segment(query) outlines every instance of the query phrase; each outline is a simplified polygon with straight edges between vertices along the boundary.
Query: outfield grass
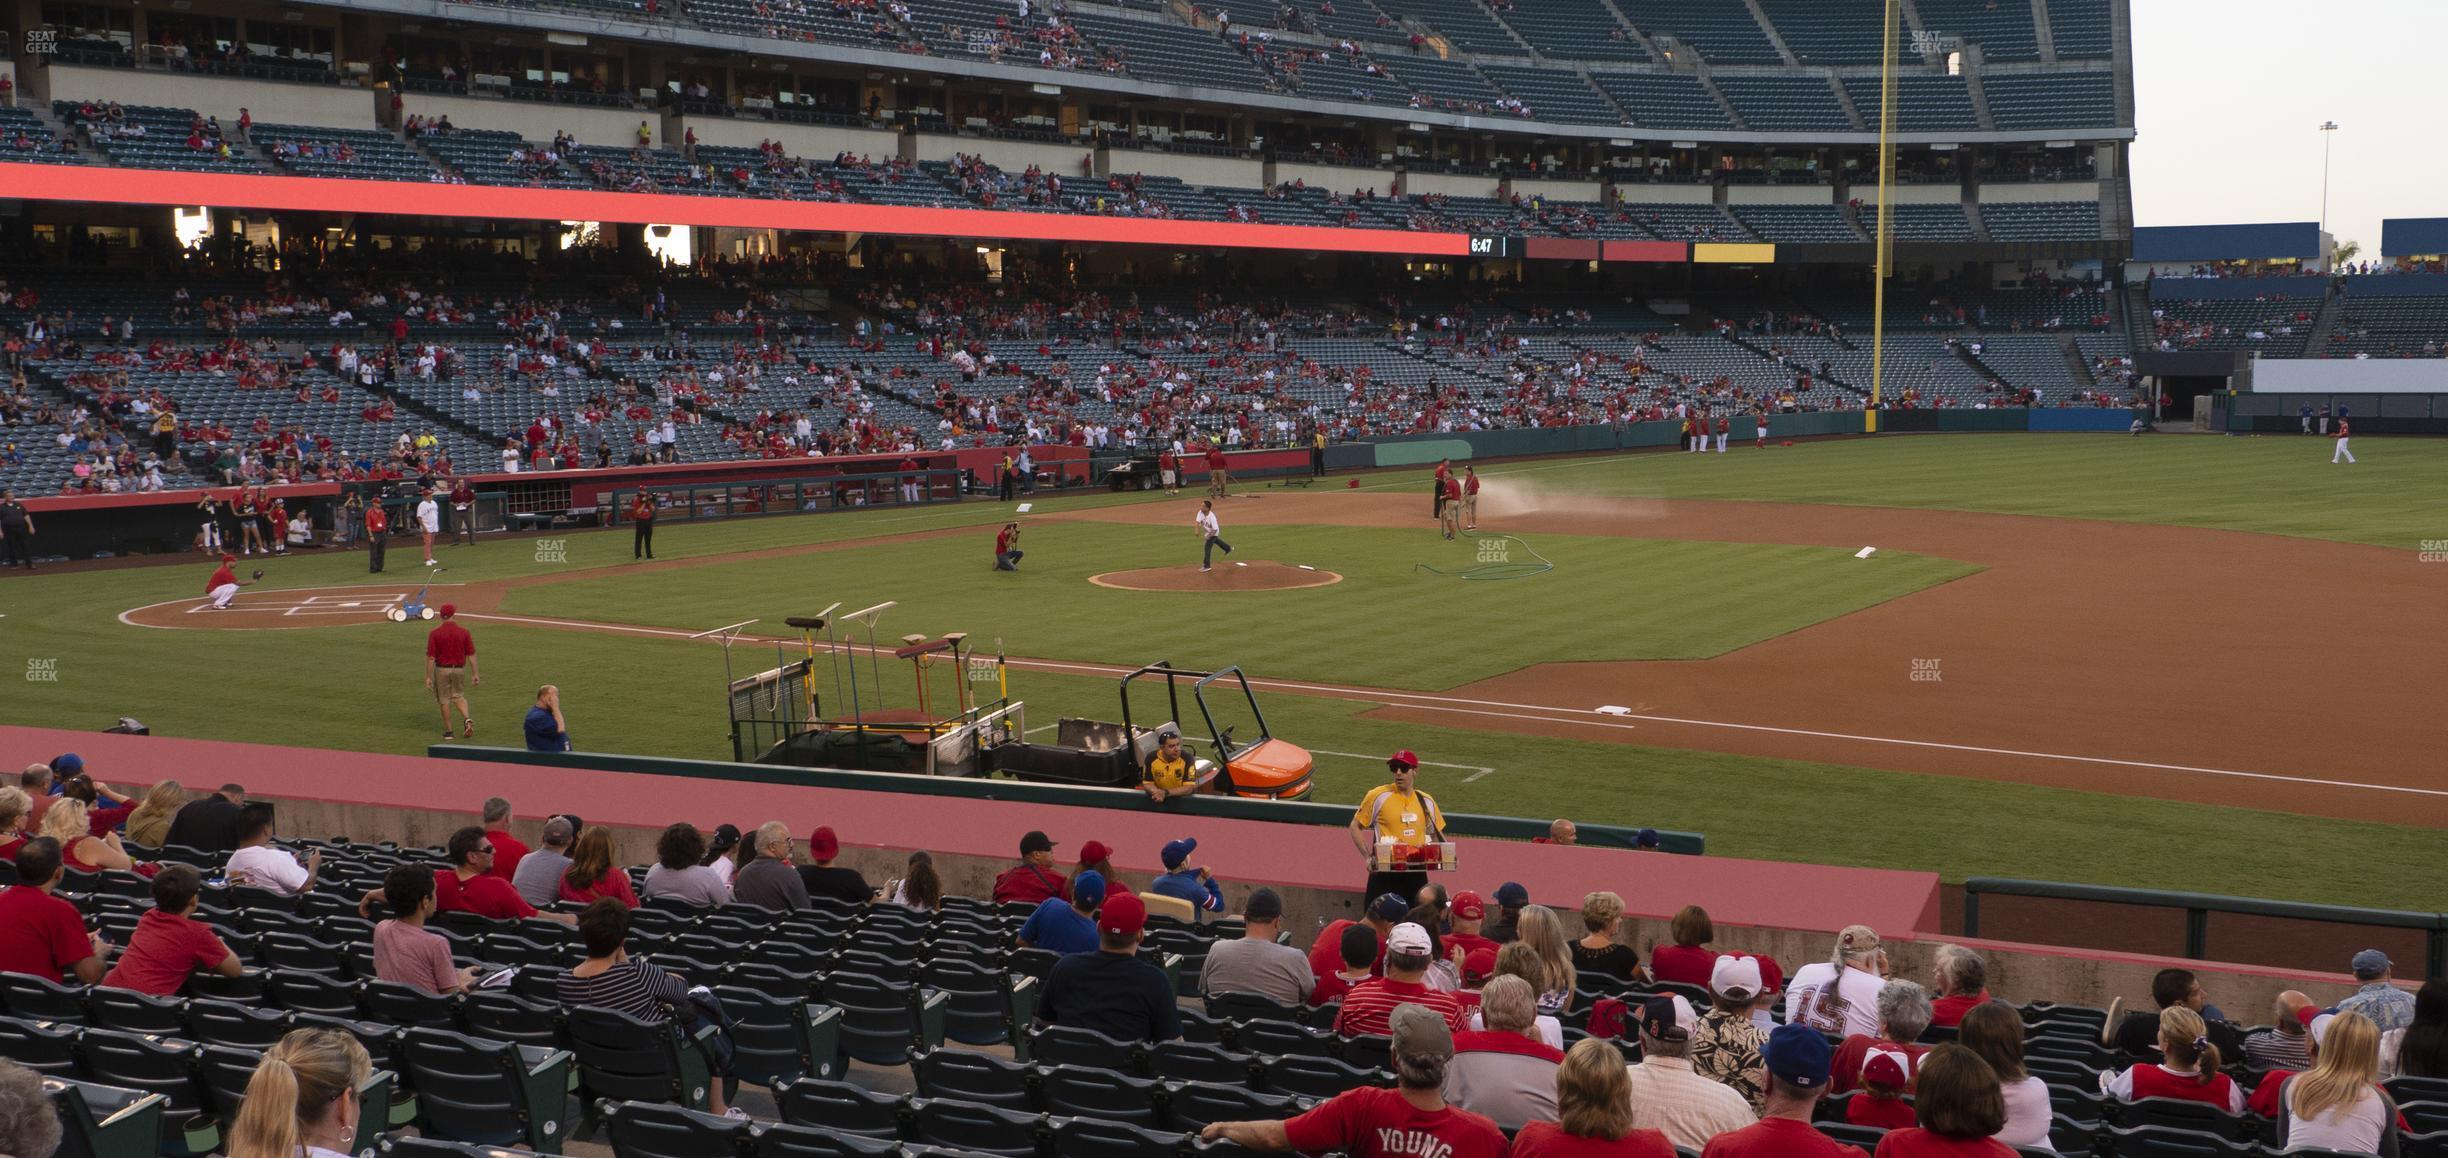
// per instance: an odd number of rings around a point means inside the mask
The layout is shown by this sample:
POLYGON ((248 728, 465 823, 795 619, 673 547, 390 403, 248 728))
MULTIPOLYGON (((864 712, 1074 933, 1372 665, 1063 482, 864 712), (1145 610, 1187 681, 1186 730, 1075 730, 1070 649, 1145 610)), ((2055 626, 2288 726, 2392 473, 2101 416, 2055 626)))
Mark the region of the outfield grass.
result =
MULTIPOLYGON (((1436 546, 1417 534, 1267 527, 1268 557, 1332 549, 1355 581, 1315 591, 1201 597, 1104 592, 1079 582, 1088 572, 1167 561, 1187 537, 1166 527, 1042 525, 1029 531, 1029 569, 1016 577, 988 573, 978 535, 1007 514, 999 503, 937 509, 663 526, 659 553, 672 559, 963 526, 973 535, 522 588, 513 610, 692 627, 899 597, 887 630, 1001 633, 1012 652, 1120 662, 1231 660, 1268 674, 1431 688, 1538 659, 1705 655, 1963 572, 1950 560, 1879 559, 1895 571, 1839 571, 1873 581, 1786 616, 1754 615, 1726 587, 1782 602, 1784 572, 1810 573, 1821 552, 1791 548, 1543 537, 1538 547, 1565 567, 1543 578, 1490 585, 1409 576, 1436 546), (1145 541, 1151 559, 1100 557, 1145 541)), ((1275 732, 1313 749, 1369 754, 1409 746, 1435 762, 1495 768, 1479 780, 1431 768, 1429 784, 1452 809, 1698 829, 1718 854, 1993 875, 2163 886, 2164 874, 2139 846, 2255 851, 2217 860, 2216 891, 2310 901, 2429 908, 2448 882, 2435 831, 1953 778, 1369 720, 1365 703, 1277 694, 1265 702, 1275 732)), ((1484 473, 1566 493, 1842 502, 2141 520, 2327 537, 2404 547, 2448 535, 2448 444, 2371 439, 2362 465, 2325 472, 2325 440, 2049 436, 1905 436, 1718 456, 1632 455, 1498 465, 1484 473)), ((440 731, 421 681, 422 627, 378 624, 281 632, 164 633, 118 623, 121 609, 199 594, 206 568, 195 565, 0 579, 0 722, 88 729, 134 714, 164 734, 387 752, 420 752, 440 731), (58 660, 59 683, 18 683, 10 672, 41 658, 58 660)), ((561 683, 581 748, 714 759, 727 755, 720 650, 710 644, 478 624, 486 681, 475 697, 483 741, 508 742, 536 684, 561 683)), ((1016 673, 1033 724, 1115 714, 1112 680, 1016 673)), ((534 539, 448 549, 449 579, 501 579, 539 574, 534 539)), ((273 582, 295 587, 365 582, 362 554, 270 560, 273 582)), ((1383 775, 1373 758, 1319 757, 1320 799, 1351 800, 1383 775)), ((626 561, 627 535, 577 534, 565 542, 570 571, 626 561)), ((1064 506, 1139 501, 1099 493, 1060 500, 1064 506)), ((394 550, 394 578, 416 571, 413 549, 394 550)), ((1414 475, 1385 475, 1366 485, 1412 488, 1414 475)))
MULTIPOLYGON (((2357 438, 2358 464, 2330 466, 2332 440, 2320 437, 2069 434, 1889 435, 1761 449, 1740 445, 1723 454, 1643 453, 1499 464, 1480 469, 1482 478, 1578 495, 1736 500, 1926 508, 2181 525, 2366 543, 2414 551, 2423 540, 2448 540, 2448 441, 2418 438, 2357 438)), ((1415 490, 1425 485, 1426 471, 1370 476, 1363 489, 1415 490)))
POLYGON ((1012 654, 1134 665, 1165 659, 1197 668, 1235 664, 1271 677, 1436 690, 1551 660, 1696 659, 1710 657, 1972 573, 1979 568, 1930 556, 1882 555, 1866 567, 1845 550, 1781 545, 1540 536, 1538 550, 1557 565, 1550 574, 1514 581, 1472 582, 1414 570, 1422 561, 1453 569, 1474 565, 1475 540, 1449 542, 1413 531, 1338 527, 1251 527, 1235 533, 1241 557, 1313 564, 1345 575, 1344 583, 1292 591, 1216 593, 1126 591, 1092 585, 1088 576, 1111 570, 1197 561, 1196 540, 1182 528, 1058 522, 1030 528, 1021 572, 996 573, 980 536, 965 536, 628 575, 612 573, 513 591, 503 610, 515 614, 701 629, 751 619, 778 625, 786 616, 812 614, 835 600, 852 609, 897 599, 881 637, 965 631, 1012 654))

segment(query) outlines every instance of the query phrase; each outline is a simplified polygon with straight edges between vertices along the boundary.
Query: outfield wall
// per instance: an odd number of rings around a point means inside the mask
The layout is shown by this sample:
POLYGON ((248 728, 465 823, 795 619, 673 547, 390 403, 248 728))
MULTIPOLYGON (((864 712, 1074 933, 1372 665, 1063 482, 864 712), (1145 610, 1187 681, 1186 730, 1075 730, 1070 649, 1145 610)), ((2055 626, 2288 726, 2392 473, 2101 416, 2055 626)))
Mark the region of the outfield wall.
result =
MULTIPOLYGON (((911 849, 929 850, 949 892, 986 896, 994 875, 1013 862, 1018 832, 1040 828, 1056 839, 1066 872, 1085 839, 1105 840, 1125 881, 1135 886, 1155 875, 1161 844, 1185 834, 1200 839, 1198 860, 1216 872, 1234 909, 1257 884, 1274 886, 1286 901, 1288 927, 1303 944, 1324 919, 1357 913, 1360 867, 1342 828, 1178 815, 1116 789, 1114 808, 1037 804, 994 798, 927 797, 922 809, 900 792, 600 769, 590 765, 619 758, 577 753, 556 766, 332 751, 0 726, 0 765, 26 763, 74 750, 102 777, 130 785, 174 775, 192 786, 235 781, 280 805, 283 832, 433 847, 474 818, 482 799, 501 794, 517 808, 511 831, 533 844, 544 813, 571 810, 612 829, 621 863, 650 862, 655 836, 676 815, 706 824, 784 819, 801 839, 817 824, 833 824, 843 840, 842 862, 878 884, 898 875, 911 849)), ((1669 915, 1685 903, 1702 904, 1718 928, 1717 948, 1771 954, 1790 972, 1826 955, 1834 926, 1867 922, 1888 940, 1898 976, 1928 977, 1940 938, 1936 875, 1464 838, 1452 887, 1520 881, 1534 898, 1570 915, 1586 892, 1610 889, 1625 898, 1628 914, 1619 937, 1645 954, 1668 938, 1669 915)), ((2152 974, 2171 965, 2194 969, 2230 1010, 2265 1009, 2281 989, 2298 989, 2327 1004, 2355 991, 2344 974, 2190 960, 2128 951, 2071 949, 2001 940, 1956 940, 1984 953, 1992 991, 2007 999, 2146 1003, 2152 974)))

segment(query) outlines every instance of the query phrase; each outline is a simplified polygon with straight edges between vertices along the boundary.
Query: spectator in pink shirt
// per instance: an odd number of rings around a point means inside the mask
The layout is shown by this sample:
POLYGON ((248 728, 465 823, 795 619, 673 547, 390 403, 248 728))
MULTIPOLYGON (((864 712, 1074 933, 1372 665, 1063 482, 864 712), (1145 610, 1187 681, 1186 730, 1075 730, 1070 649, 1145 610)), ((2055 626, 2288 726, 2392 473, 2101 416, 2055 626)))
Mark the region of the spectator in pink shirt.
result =
POLYGON ((377 979, 406 985, 436 996, 452 995, 474 986, 477 976, 476 967, 456 968, 447 940, 423 927, 436 910, 434 875, 430 869, 412 864, 393 868, 385 876, 383 894, 393 918, 378 923, 372 938, 377 979))

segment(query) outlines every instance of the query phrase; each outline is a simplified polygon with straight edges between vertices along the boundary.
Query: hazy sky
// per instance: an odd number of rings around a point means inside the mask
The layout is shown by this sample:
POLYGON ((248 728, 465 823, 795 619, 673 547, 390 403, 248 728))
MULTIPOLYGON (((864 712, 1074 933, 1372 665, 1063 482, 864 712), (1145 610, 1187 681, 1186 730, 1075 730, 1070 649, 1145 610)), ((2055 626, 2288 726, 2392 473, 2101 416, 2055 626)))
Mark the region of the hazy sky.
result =
POLYGON ((2323 121, 2334 120, 2328 223, 2339 241, 2362 241, 2366 257, 2378 255, 2383 217, 2448 217, 2448 64, 2439 53, 2448 40, 2448 0, 2131 0, 2138 136, 2132 152, 2135 223, 2150 226, 2316 220, 2321 214, 2323 121))

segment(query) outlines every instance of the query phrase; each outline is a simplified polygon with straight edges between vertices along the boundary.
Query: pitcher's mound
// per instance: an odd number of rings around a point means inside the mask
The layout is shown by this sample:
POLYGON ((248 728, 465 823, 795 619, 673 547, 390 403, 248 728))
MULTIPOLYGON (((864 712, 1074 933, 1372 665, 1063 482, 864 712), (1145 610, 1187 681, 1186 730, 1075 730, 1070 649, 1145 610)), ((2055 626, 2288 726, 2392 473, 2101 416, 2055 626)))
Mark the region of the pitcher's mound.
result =
POLYGON ((1294 566, 1272 561, 1252 560, 1240 565, 1228 558, 1217 562, 1213 570, 1203 572, 1195 565, 1110 572, 1092 576, 1089 581, 1103 587, 1128 590, 1173 592, 1194 591, 1268 591, 1320 587, 1340 582, 1343 577, 1335 572, 1294 566))

